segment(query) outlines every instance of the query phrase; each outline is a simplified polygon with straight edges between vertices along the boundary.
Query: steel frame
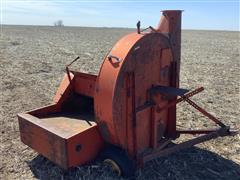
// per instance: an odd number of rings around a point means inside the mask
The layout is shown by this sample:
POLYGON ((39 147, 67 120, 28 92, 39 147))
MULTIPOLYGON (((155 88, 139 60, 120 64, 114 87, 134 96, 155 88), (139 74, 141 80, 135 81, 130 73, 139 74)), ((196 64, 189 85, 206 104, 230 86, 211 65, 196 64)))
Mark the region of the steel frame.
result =
POLYGON ((204 115, 217 124, 221 128, 213 129, 209 129, 187 130, 176 130, 177 135, 179 136, 182 134, 192 134, 190 135, 205 134, 179 144, 171 144, 174 146, 168 147, 172 142, 172 138, 167 138, 163 143, 159 145, 157 149, 153 150, 150 154, 143 156, 140 163, 143 164, 158 157, 166 156, 173 153, 177 152, 183 149, 189 148, 197 144, 214 139, 219 137, 235 135, 238 132, 235 130, 230 130, 230 126, 227 126, 218 119, 196 104, 196 103, 189 99, 191 96, 195 95, 204 90, 204 88, 200 87, 184 95, 179 98, 174 102, 170 103, 163 107, 162 108, 158 107, 158 112, 160 113, 165 110, 183 101, 185 101, 188 103, 204 115))

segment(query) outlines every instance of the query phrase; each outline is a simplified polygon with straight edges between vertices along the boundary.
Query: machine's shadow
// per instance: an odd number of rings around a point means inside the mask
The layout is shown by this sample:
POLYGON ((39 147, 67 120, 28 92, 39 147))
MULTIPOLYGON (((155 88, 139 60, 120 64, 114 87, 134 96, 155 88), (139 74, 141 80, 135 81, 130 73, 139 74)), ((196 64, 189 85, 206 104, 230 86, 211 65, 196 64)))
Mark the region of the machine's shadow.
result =
MULTIPOLYGON (((228 179, 235 180, 240 179, 240 166, 232 161, 224 158, 212 152, 195 147, 188 149, 166 157, 156 159, 145 164, 144 168, 136 172, 136 179, 177 179, 175 180, 187 179, 192 180, 199 179, 203 180, 208 179, 228 179)), ((41 179, 98 179, 121 179, 111 172, 108 167, 99 162, 95 162, 89 165, 84 166, 71 169, 67 171, 63 171, 62 169, 55 165, 45 158, 39 155, 31 161, 27 162, 32 172, 36 178, 41 179)))

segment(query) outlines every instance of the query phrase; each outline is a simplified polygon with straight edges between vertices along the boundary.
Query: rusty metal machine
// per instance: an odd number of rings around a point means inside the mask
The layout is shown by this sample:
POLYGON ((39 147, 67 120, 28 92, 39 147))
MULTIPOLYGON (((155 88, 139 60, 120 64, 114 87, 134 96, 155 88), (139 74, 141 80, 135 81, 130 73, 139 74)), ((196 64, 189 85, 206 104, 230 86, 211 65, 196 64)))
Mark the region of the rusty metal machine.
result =
POLYGON ((70 70, 69 64, 66 68, 66 73, 63 79, 51 105, 23 113, 18 114, 20 133, 22 142, 65 169, 87 163, 95 159, 99 153, 104 161, 110 164, 113 169, 120 175, 129 176, 133 175, 135 167, 142 167, 144 163, 157 157, 164 156, 177 151, 217 137, 231 135, 230 128, 195 103, 189 98, 204 90, 200 87, 192 91, 179 88, 181 33, 181 10, 168 10, 162 12, 161 20, 157 28, 150 27, 142 30, 138 21, 136 32, 126 35, 115 44, 104 60, 100 70, 98 76, 83 73, 70 70), (181 102, 188 103, 218 125, 219 129, 203 130, 182 130, 176 129, 176 104, 181 102), (203 134, 185 142, 172 145, 171 141, 177 138, 182 134, 203 134))

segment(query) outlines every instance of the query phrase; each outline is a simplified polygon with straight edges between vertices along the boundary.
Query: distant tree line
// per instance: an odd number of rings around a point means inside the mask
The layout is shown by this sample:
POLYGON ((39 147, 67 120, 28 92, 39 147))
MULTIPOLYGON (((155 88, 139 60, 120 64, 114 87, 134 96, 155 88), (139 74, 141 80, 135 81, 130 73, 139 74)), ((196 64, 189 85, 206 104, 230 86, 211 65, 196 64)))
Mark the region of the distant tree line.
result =
POLYGON ((54 26, 57 27, 63 27, 64 25, 62 20, 57 20, 59 21, 54 22, 54 26))

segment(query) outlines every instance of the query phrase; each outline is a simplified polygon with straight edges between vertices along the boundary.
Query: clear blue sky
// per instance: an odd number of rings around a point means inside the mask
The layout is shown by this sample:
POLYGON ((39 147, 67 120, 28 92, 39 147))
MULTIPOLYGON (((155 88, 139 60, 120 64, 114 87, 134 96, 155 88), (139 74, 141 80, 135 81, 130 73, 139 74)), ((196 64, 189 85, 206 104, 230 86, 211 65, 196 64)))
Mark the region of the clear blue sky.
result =
POLYGON ((21 0, 1 0, 1 24, 8 24, 39 25, 53 25, 53 22, 59 19, 63 20, 64 25, 69 26, 86 26, 109 27, 135 27, 137 21, 141 20, 143 28, 150 25, 154 26, 159 22, 160 10, 169 9, 179 9, 184 10, 183 17, 183 29, 202 29, 225 30, 235 30, 239 31, 239 0, 197 0, 176 0, 160 1, 154 0, 150 1, 144 0, 131 0, 130 2, 126 0, 115 1, 111 0, 102 0, 104 1, 96 0, 88 1, 64 0, 37 0, 33 1, 21 0))

